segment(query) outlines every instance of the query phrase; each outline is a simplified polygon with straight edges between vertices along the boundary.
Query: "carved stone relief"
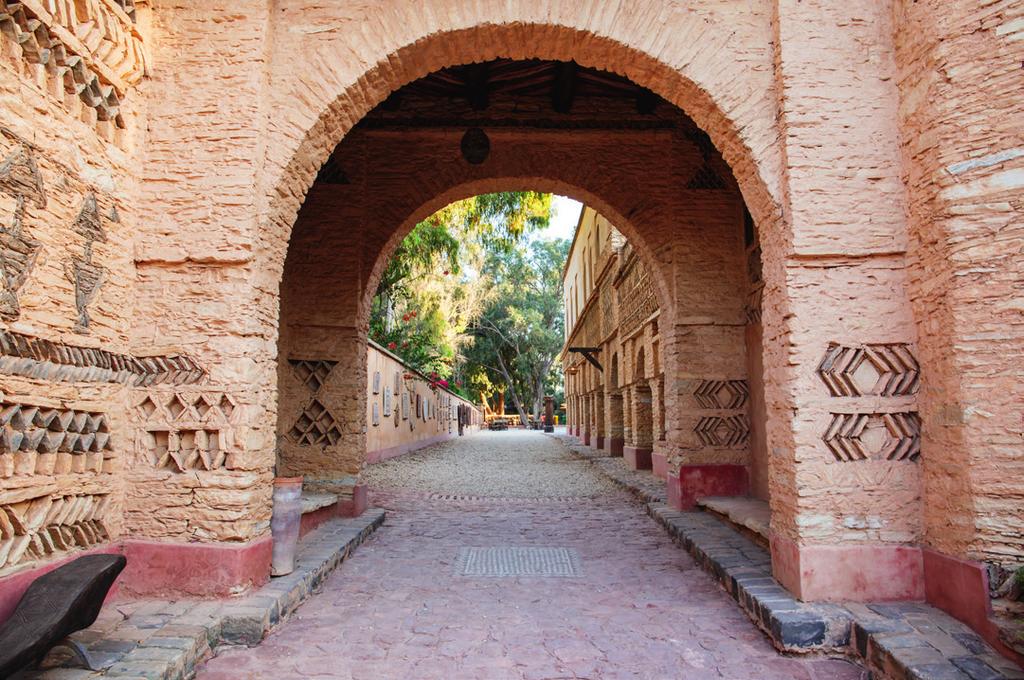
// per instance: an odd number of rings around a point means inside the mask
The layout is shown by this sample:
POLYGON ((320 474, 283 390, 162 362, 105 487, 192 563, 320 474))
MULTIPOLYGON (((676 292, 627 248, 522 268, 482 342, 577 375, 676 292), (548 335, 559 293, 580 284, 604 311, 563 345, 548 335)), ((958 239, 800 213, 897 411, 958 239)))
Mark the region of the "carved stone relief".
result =
POLYGON ((712 409, 739 409, 745 405, 749 394, 749 389, 745 380, 702 380, 694 390, 694 398, 703 408, 712 409))
MULTIPOLYGON (((88 307, 98 294, 106 273, 105 268, 93 261, 93 244, 98 241, 105 242, 106 236, 95 194, 89 192, 71 229, 86 238, 82 256, 73 256, 64 266, 65 276, 74 284, 75 294, 75 304, 78 315, 74 330, 84 333, 88 331, 90 322, 88 307)), ((116 217, 116 211, 111 213, 116 217)))
POLYGON ((106 414, 60 408, 50 408, 6 401, 0 403, 0 478, 38 474, 44 475, 112 471, 108 461, 114 457, 109 424, 106 414))
POLYGON ((136 403, 135 414, 140 425, 137 444, 155 467, 170 469, 176 472, 222 469, 226 466, 228 456, 235 448, 233 425, 233 416, 236 411, 236 404, 230 396, 220 391, 155 391, 149 391, 136 403))
POLYGON ((0 319, 13 320, 21 316, 18 294, 32 270, 41 249, 41 244, 24 230, 25 205, 29 202, 37 208, 45 207, 47 199, 33 151, 29 145, 16 139, 12 133, 2 129, 4 136, 19 142, 0 164, 0 192, 14 199, 15 204, 9 224, 0 224, 0 319))
POLYGON ((700 418, 694 430, 704 445, 713 447, 732 448, 742 448, 747 445, 749 438, 749 424, 745 415, 740 414, 728 416, 708 416, 700 418))
POLYGON ((849 345, 834 343, 829 345, 817 371, 832 397, 850 404, 848 412, 833 412, 828 427, 821 438, 836 460, 843 463, 868 460, 917 461, 920 456, 920 417, 913 409, 914 397, 920 389, 920 368, 910 346, 904 343, 849 345), (855 398, 876 397, 872 404, 859 409, 855 398))
POLYGON ((105 523, 110 496, 102 494, 82 494, 80 495, 52 496, 48 495, 0 505, 0 570, 36 560, 52 557, 76 548, 87 548, 107 540, 108 534, 105 523))
POLYGON ((847 414, 833 414, 831 423, 823 438, 826 445, 839 462, 848 462, 863 460, 917 460, 920 454, 920 419, 915 412, 893 413, 847 414))
POLYGON ((66 94, 77 96, 84 105, 94 110, 98 121, 110 121, 119 128, 126 127, 120 111, 122 98, 147 72, 147 58, 141 37, 133 24, 134 4, 131 0, 116 0, 112 3, 101 0, 50 0, 46 3, 0 0, 0 33, 20 48, 24 61, 66 94))
POLYGON ((899 343, 852 346, 836 344, 830 345, 817 370, 833 397, 875 396, 892 397, 913 395, 918 391, 920 368, 908 345, 899 343))
POLYGON ((140 357, 110 352, 102 349, 72 345, 0 329, 0 373, 56 381, 117 383, 143 387, 161 384, 179 385, 197 383, 206 376, 205 370, 189 357, 181 355, 169 355, 140 357))

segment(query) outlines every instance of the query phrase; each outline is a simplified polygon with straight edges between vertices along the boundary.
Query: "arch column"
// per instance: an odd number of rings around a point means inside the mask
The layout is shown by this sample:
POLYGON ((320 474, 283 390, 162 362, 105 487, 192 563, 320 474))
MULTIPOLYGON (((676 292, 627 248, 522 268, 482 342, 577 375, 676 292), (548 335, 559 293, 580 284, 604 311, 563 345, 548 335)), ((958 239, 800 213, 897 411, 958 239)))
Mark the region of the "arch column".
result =
POLYGON ((924 599, 922 555, 917 544, 921 532, 920 423, 916 401, 916 333, 907 295, 905 192, 900 176, 892 15, 888 4, 865 1, 828 5, 779 0, 777 7, 778 55, 775 70, 783 109, 781 138, 786 150, 790 230, 761 234, 766 279, 764 320, 773 574, 801 600, 866 601, 924 599), (821 87, 821 72, 831 73, 827 87, 821 87), (862 49, 865 44, 875 45, 869 55, 862 49), (849 429, 855 419, 863 430, 849 429))
POLYGON ((634 470, 643 469, 651 469, 652 465, 651 455, 653 450, 652 427, 652 398, 651 389, 645 380, 631 385, 629 405, 631 428, 629 437, 623 451, 627 465, 634 470))
POLYGON ((599 450, 605 449, 607 440, 607 435, 605 423, 604 392, 600 385, 593 393, 592 407, 594 424, 594 432, 591 444, 594 449, 599 450))
POLYGON ((623 393, 617 389, 606 392, 604 406, 605 410, 606 434, 606 449, 611 456, 622 456, 625 442, 624 435, 623 408, 623 393))

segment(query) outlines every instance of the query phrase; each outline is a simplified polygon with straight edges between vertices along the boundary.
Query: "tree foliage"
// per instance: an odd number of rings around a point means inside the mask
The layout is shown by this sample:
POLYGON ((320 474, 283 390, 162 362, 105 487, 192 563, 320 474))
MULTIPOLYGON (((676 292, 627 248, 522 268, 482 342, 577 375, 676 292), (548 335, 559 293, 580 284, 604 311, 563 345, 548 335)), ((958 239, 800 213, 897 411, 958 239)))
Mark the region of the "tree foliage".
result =
MULTIPOLYGON (((370 337, 398 354, 412 367, 425 373, 436 373, 454 385, 469 382, 491 392, 505 387, 499 383, 482 384, 482 368, 467 366, 460 358, 460 350, 469 340, 465 330, 477 317, 491 294, 490 279, 483 273, 490 256, 514 252, 524 236, 548 226, 551 195, 532 192, 505 192, 481 195, 451 204, 417 225, 393 253, 385 268, 374 299, 370 322, 370 337)), ((466 390, 466 396, 477 398, 480 393, 466 390)))

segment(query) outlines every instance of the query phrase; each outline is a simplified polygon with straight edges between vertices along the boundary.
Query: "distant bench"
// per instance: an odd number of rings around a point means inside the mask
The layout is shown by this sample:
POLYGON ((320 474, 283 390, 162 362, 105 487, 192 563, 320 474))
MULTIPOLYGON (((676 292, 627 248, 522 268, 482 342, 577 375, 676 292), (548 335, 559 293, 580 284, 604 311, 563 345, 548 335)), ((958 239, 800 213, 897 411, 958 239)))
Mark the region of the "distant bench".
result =
POLYGON ((53 647, 66 646, 88 667, 92 667, 86 651, 78 644, 69 640, 68 636, 93 624, 112 585, 126 565, 127 559, 121 555, 96 554, 80 557, 45 574, 34 581, 24 593, 10 619, 0 626, 0 678, 5 678, 18 671, 37 664, 53 647))

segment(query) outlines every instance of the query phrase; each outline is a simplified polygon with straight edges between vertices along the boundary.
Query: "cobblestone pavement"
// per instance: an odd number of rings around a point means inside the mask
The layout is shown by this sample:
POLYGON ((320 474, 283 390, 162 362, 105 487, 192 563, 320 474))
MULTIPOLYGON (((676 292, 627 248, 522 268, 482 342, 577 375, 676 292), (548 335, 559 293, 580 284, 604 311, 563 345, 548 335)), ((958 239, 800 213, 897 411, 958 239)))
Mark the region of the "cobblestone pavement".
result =
POLYGON ((430 471, 431 452, 407 458, 416 488, 401 488, 403 460, 367 475, 385 489, 373 493, 374 501, 390 510, 386 525, 328 580, 324 590, 258 647, 226 649, 198 673, 201 680, 252 678, 452 679, 591 678, 786 680, 853 680, 867 677, 861 669, 848 661, 815 657, 793 658, 780 655, 719 587, 623 492, 608 488, 587 466, 562 465, 562 484, 547 479, 547 472, 527 468, 569 458, 559 442, 539 433, 510 431, 475 435, 438 448, 439 470, 430 471), (502 546, 576 550, 581 575, 574 577, 529 576, 495 577, 457 575, 460 548, 502 546), (515 479, 546 479, 542 484, 525 484, 521 497, 488 498, 507 475, 515 479), (584 489, 601 490, 601 494, 581 499, 584 489))

